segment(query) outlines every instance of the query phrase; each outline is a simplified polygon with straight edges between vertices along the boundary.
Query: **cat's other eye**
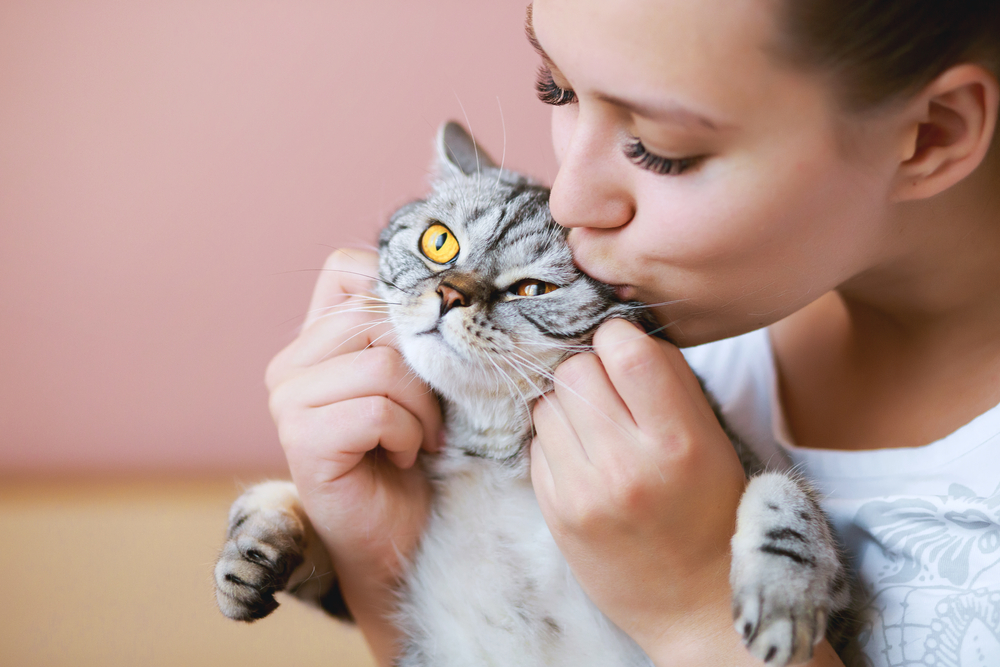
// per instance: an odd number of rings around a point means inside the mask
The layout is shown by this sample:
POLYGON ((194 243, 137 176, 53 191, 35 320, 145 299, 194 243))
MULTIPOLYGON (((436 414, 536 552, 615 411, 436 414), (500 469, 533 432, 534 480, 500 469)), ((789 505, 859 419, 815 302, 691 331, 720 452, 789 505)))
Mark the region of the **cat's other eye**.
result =
POLYGON ((525 279, 514 284, 507 290, 513 295, 523 297, 531 297, 538 296, 552 292, 559 288, 559 285, 535 279, 525 279))
POLYGON ((576 101, 576 94, 571 90, 563 88, 555 83, 551 69, 547 65, 542 65, 539 69, 535 85, 536 93, 539 100, 546 104, 554 106, 560 106, 572 103, 576 101))
POLYGON ((458 255, 460 248, 459 244, 452 231, 438 221, 428 227, 423 233, 420 240, 420 249, 423 255, 432 261, 439 264, 446 264, 454 261, 458 255))

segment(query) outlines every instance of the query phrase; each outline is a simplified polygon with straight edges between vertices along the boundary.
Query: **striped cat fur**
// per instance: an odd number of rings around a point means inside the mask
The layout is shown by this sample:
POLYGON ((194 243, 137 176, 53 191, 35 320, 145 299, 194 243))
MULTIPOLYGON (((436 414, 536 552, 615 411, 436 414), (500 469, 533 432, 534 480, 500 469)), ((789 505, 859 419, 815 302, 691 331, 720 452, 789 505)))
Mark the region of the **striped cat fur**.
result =
MULTIPOLYGON (((401 588, 395 621, 407 637, 398 667, 502 666, 627 667, 652 664, 637 645, 602 615, 580 588, 547 529, 530 483, 526 446, 532 437, 531 406, 552 384, 553 371, 562 360, 588 347, 599 324, 619 316, 656 331, 642 304, 619 302, 612 287, 590 279, 576 268, 566 242, 566 230, 553 222, 548 209, 548 190, 524 176, 497 166, 458 124, 443 125, 437 139, 437 176, 429 197, 398 209, 380 236, 378 295, 386 307, 407 364, 440 395, 447 443, 440 454, 421 456, 434 490, 431 518, 401 588)), ((850 587, 831 529, 808 482, 794 475, 768 471, 733 437, 749 481, 739 508, 731 571, 735 626, 751 653, 772 666, 806 661, 825 632, 838 645, 850 634, 844 611, 849 607, 850 587)), ((270 482, 251 488, 232 506, 228 536, 215 570, 219 606, 228 617, 253 621, 276 608, 275 591, 286 591, 349 619, 335 576, 313 576, 333 571, 290 482, 270 482)))

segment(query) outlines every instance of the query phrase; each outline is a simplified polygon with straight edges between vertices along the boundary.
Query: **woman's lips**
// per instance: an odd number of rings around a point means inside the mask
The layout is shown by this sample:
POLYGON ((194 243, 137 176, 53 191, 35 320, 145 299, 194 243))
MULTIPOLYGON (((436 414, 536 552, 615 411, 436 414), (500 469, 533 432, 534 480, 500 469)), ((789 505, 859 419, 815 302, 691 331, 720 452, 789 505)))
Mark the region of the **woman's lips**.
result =
POLYGON ((635 287, 630 285, 613 285, 618 298, 623 301, 628 301, 635 300, 637 291, 635 287))
POLYGON ((613 287, 618 298, 623 301, 634 300, 636 299, 637 290, 635 286, 628 284, 619 284, 605 278, 597 272, 593 271, 582 265, 578 259, 574 256, 574 263, 578 269, 590 277, 598 281, 603 282, 613 287))
MULTIPOLYGON (((587 253, 580 246, 579 238, 570 234, 569 241, 574 263, 577 268, 590 277, 613 287, 618 298, 623 301, 636 300, 638 291, 636 287, 630 284, 618 283, 606 275, 602 275, 603 269, 586 266, 587 253)), ((584 230, 572 230, 578 232, 584 230)))

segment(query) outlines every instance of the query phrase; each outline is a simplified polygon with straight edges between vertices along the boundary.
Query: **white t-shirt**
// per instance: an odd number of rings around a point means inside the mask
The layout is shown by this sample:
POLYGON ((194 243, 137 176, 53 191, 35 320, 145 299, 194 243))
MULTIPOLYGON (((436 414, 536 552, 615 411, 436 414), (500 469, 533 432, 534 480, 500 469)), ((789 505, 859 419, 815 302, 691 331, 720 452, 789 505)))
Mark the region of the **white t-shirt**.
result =
POLYGON ((715 396, 732 430, 775 470, 796 466, 813 482, 865 588, 866 609, 860 644, 864 655, 855 662, 878 667, 921 666, 1000 667, 1000 406, 993 408, 946 437, 923 447, 861 451, 836 451, 799 448, 790 443, 777 394, 776 374, 768 332, 763 330, 685 350, 687 360, 715 396))

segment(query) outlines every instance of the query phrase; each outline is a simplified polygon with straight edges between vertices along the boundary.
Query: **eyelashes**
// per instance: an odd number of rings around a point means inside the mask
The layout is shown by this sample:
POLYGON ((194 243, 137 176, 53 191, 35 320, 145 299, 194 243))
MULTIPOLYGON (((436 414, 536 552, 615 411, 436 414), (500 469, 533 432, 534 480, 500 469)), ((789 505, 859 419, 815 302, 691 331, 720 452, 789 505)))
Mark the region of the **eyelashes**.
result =
POLYGON ((573 91, 559 87, 554 81, 552 73, 550 69, 544 65, 539 68, 535 86, 536 93, 539 100, 548 105, 557 106, 561 106, 572 103, 576 101, 576 95, 573 91))
POLYGON ((700 162, 701 157, 668 158, 653 154, 646 149, 639 138, 632 137, 624 150, 626 156, 631 162, 639 167, 660 175, 680 175, 700 162))
MULTIPOLYGON (((641 168, 659 175, 670 176, 680 175, 696 165, 701 161, 701 157, 667 158, 649 152, 637 137, 631 137, 624 149, 625 155, 632 163, 641 168)), ((535 88, 538 99, 545 104, 553 106, 561 106, 577 102, 577 97, 574 91, 560 87, 554 81, 552 72, 545 64, 539 67, 535 88)))

